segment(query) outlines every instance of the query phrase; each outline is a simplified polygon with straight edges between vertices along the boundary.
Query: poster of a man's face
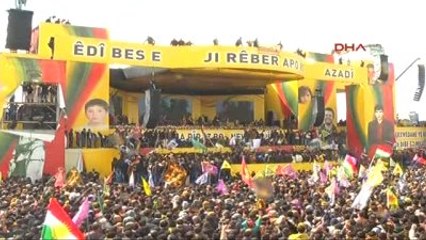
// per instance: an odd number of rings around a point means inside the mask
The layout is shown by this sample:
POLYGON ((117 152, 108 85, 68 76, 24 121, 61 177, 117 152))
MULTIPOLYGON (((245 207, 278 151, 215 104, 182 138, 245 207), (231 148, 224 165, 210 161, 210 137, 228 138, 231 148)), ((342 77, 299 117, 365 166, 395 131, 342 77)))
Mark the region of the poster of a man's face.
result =
POLYGON ((368 79, 368 83, 372 85, 374 85, 376 82, 376 78, 375 74, 376 76, 374 65, 370 63, 370 64, 367 65, 367 69, 368 73, 367 72, 368 79))
POLYGON ((320 127, 320 132, 321 140, 327 142, 329 145, 333 139, 333 136, 337 133, 337 129, 335 125, 333 124, 334 120, 334 110, 331 108, 325 108, 324 113, 324 121, 322 125, 320 127))
POLYGON ((333 124, 334 115, 334 111, 330 108, 326 108, 325 110, 324 119, 324 123, 325 125, 329 125, 329 126, 333 124))
POLYGON ((386 119, 385 118, 385 114, 384 109, 382 105, 376 105, 374 109, 374 113, 372 121, 369 122, 368 127, 368 143, 370 147, 376 145, 393 145, 394 139, 394 123, 386 119))

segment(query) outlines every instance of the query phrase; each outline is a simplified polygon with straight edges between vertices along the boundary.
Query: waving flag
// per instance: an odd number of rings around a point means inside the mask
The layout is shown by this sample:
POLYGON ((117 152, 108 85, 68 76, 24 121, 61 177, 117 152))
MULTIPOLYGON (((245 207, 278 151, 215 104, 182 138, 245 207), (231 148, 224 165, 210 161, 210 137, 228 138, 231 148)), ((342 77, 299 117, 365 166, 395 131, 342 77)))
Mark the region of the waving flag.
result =
POLYGON ((380 185, 383 181, 384 178, 383 177, 382 170, 384 169, 379 165, 375 165, 370 171, 367 176, 368 176, 367 180, 367 184, 374 187, 380 185))
POLYGON ((201 185, 206 184, 208 182, 209 174, 210 173, 206 172, 204 173, 197 178, 195 182, 196 184, 201 185))
POLYGON ((179 146, 179 145, 176 140, 177 139, 173 139, 169 141, 166 147, 168 150, 172 150, 179 146))
POLYGON ((413 158, 413 162, 417 163, 421 165, 426 165, 426 159, 424 159, 421 155, 420 157, 417 153, 413 158))
POLYGON ((276 171, 276 175, 280 175, 287 176, 291 179, 296 179, 298 176, 297 171, 293 168, 291 164, 289 164, 284 167, 281 166, 281 165, 277 167, 276 171))
POLYGON ((383 158, 385 159, 390 158, 392 154, 392 150, 384 147, 379 146, 376 150, 375 155, 374 157, 379 159, 383 159, 383 158))
POLYGON ((319 173, 321 168, 319 164, 314 160, 314 162, 312 166, 312 174, 311 179, 313 182, 317 182, 320 178, 319 173))
POLYGON ((204 153, 205 151, 206 153, 208 149, 207 148, 204 144, 193 138, 191 140, 193 146, 196 150, 200 150, 204 153))
POLYGON ((364 179, 366 177, 367 173, 366 169, 367 170, 361 163, 359 170, 358 177, 358 179, 364 179))
POLYGON ((154 179, 153 178, 152 171, 150 170, 148 170, 149 175, 148 180, 148 182, 150 187, 155 187, 154 179))
POLYGON ((355 199, 352 205, 352 208, 360 209, 360 210, 366 207, 372 193, 373 193, 374 187, 368 184, 364 183, 362 186, 361 190, 355 199))
POLYGON ((144 180, 146 179, 142 177, 142 186, 146 195, 147 196, 151 196, 152 194, 152 192, 150 186, 146 180, 144 180))
POLYGON ((228 189, 226 185, 223 180, 224 179, 220 179, 218 182, 218 184, 216 188, 217 191, 222 195, 227 195, 228 193, 228 189))
POLYGON ((214 165, 208 162, 209 161, 204 161, 200 164, 202 165, 202 169, 203 173, 206 172, 210 173, 208 174, 217 175, 218 173, 218 168, 214 165))
POLYGON ((247 166, 244 155, 242 158, 242 160, 240 174, 242 179, 248 186, 252 188, 254 187, 254 183, 247 166))
POLYGON ((84 239, 84 234, 80 232, 80 231, 77 225, 75 225, 66 212, 57 201, 55 198, 52 198, 48 206, 46 216, 44 221, 41 235, 41 239, 84 239))
POLYGON ((357 174, 358 171, 357 166, 357 160, 355 157, 348 155, 347 154, 343 162, 343 167, 345 171, 345 172, 349 179, 353 178, 355 174, 357 174))
POLYGON ((182 186, 185 182, 187 174, 184 168, 182 167, 178 164, 174 162, 171 162, 169 165, 164 177, 166 184, 176 187, 182 186))
POLYGON ((326 194, 327 193, 330 200, 331 205, 334 205, 335 201, 335 198, 338 193, 339 195, 339 192, 340 190, 335 178, 333 178, 330 184, 325 190, 326 194))
POLYGON ((403 174, 403 170, 400 163, 397 163, 394 168, 392 173, 393 175, 397 175, 402 176, 403 174))
POLYGON ((332 163, 331 165, 329 161, 325 160, 323 168, 325 170, 326 176, 329 176, 329 174, 333 168, 333 167, 332 163))
POLYGON ((221 169, 231 169, 231 167, 230 163, 226 160, 224 160, 222 164, 221 169))
POLYGON ((89 197, 86 197, 83 202, 79 208, 78 212, 76 214, 73 218, 72 220, 76 225, 76 226, 80 227, 82 223, 86 220, 89 214, 90 204, 88 198, 89 197))
POLYGON ((129 179, 129 186, 134 187, 135 185, 135 180, 133 171, 132 171, 130 176, 129 179))
POLYGON ((388 209, 395 209, 399 207, 398 200, 398 199, 395 193, 389 188, 388 187, 386 191, 387 201, 387 205, 388 209))
POLYGON ((55 177, 55 182, 54 186, 57 187, 62 188, 65 184, 66 175, 65 170, 64 168, 60 167, 57 172, 54 177, 55 177))

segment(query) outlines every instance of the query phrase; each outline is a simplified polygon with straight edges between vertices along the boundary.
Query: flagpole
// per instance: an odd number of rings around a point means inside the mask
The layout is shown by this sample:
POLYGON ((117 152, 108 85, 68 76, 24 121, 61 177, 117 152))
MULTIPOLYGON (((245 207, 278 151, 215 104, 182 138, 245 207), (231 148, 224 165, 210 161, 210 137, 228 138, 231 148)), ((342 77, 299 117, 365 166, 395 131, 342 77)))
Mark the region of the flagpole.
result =
POLYGON ((374 155, 370 163, 368 170, 370 170, 373 163, 377 158, 376 159, 374 155))

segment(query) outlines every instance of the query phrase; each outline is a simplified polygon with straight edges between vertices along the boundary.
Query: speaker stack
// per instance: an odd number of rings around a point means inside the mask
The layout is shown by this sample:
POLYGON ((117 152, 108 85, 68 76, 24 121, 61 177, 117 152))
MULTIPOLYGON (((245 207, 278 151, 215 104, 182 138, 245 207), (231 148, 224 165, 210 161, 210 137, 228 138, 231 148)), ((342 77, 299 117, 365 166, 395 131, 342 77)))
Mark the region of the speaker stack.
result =
POLYGON ((32 11, 21 10, 17 9, 11 9, 7 11, 9 12, 8 20, 7 35, 6 44, 5 48, 13 50, 24 50, 29 51, 31 46, 32 23, 33 13, 32 11))
POLYGON ((424 89, 425 83, 425 65, 421 64, 419 64, 418 67, 418 75, 419 73, 418 80, 418 86, 415 92, 413 101, 420 101, 424 89))

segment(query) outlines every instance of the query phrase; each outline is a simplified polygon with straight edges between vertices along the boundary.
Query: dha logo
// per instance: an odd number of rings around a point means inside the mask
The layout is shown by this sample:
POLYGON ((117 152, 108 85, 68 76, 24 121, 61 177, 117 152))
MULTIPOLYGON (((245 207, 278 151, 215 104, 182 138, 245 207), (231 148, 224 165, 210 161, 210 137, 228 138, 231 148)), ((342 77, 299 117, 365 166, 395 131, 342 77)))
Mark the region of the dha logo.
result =
POLYGON ((343 43, 335 43, 334 46, 334 52, 340 53, 341 52, 345 52, 358 51, 362 50, 363 51, 367 51, 365 46, 363 44, 359 44, 351 43, 353 44, 343 43))

